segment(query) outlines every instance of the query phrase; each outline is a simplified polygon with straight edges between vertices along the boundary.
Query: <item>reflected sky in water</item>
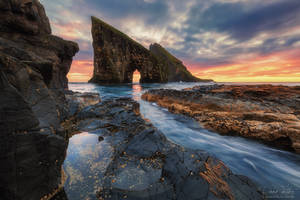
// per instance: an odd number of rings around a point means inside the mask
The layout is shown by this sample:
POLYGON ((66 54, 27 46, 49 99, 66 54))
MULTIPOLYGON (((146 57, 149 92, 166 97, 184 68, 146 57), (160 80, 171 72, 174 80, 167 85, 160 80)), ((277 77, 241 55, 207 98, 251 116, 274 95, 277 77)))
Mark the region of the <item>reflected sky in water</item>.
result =
POLYGON ((67 176, 67 180, 65 186, 65 191, 67 194, 68 198, 73 200, 80 199, 85 199, 88 197, 91 199, 95 199, 95 195, 101 186, 103 177, 107 167, 111 161, 111 157, 113 154, 113 149, 110 145, 106 140, 99 141, 99 134, 83 133, 78 135, 75 135, 70 139, 68 148, 67 155, 64 165, 65 172, 67 176))

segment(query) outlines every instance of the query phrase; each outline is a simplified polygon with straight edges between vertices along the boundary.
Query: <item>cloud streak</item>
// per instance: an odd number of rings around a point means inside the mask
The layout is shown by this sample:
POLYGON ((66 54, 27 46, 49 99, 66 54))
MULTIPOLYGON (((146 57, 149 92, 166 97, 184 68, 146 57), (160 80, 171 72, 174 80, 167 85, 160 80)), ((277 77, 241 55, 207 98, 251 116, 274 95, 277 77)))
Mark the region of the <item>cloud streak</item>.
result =
MULTIPOLYGON (((54 33, 67 39, 73 40, 79 43, 81 51, 76 57, 71 72, 77 73, 76 69, 86 78, 92 74, 92 67, 81 63, 93 61, 93 54, 90 31, 91 27, 90 16, 93 15, 99 17, 127 34, 147 47, 154 42, 160 43, 176 56, 184 61, 192 71, 207 78, 219 79, 211 72, 208 77, 200 71, 215 69, 214 73, 218 74, 216 68, 220 71, 228 66, 235 66, 241 63, 249 63, 248 68, 243 70, 254 72, 260 68, 252 65, 252 61, 263 59, 276 54, 281 60, 276 63, 267 63, 275 66, 280 72, 280 64, 287 64, 292 60, 285 57, 287 51, 296 51, 300 49, 300 0, 270 0, 266 1, 256 0, 192 0, 188 1, 174 0, 163 1, 159 0, 69 0, 63 1, 53 0, 42 0, 51 22, 54 33), (80 71, 79 65, 90 70, 80 71)), ((292 62, 292 66, 296 72, 300 72, 300 64, 292 62)), ((275 75, 273 70, 269 70, 270 76, 275 75)), ((268 68, 265 68, 265 74, 268 74, 268 68)), ((229 72, 227 79, 233 75, 229 72)), ((281 66, 282 70, 286 70, 285 66, 281 66)))

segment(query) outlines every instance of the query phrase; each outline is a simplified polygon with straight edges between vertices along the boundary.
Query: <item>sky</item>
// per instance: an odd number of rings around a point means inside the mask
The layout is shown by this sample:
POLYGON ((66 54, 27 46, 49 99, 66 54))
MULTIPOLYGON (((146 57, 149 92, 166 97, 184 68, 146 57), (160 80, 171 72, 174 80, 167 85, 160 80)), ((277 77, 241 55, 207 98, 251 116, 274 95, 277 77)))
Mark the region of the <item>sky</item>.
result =
POLYGON ((47 0, 40 0, 44 6, 51 23, 53 33, 68 40, 76 41, 79 45, 80 51, 75 57, 68 77, 71 82, 85 82, 91 78, 93 71, 93 55, 90 16, 96 16, 117 28, 139 42, 147 48, 152 43, 159 43, 181 60, 194 75, 200 78, 207 78, 222 82, 300 82, 300 0, 172 0, 47 0))

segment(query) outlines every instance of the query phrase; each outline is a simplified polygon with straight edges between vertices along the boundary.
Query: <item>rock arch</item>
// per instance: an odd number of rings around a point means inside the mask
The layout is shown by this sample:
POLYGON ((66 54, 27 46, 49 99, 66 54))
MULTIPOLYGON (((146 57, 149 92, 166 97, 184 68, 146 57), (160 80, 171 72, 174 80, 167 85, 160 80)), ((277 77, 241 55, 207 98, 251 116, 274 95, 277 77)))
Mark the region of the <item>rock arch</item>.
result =
POLYGON ((103 84, 111 84, 132 83, 133 74, 135 70, 139 71, 141 75, 140 83, 152 83, 175 82, 183 81, 186 82, 194 82, 213 81, 209 80, 200 79, 192 75, 183 64, 181 61, 168 52, 168 51, 158 44, 154 44, 150 46, 150 51, 123 33, 95 17, 92 17, 92 30, 94 54, 94 73, 93 78, 89 81, 91 82, 103 84))
POLYGON ((133 74, 135 70, 139 71, 141 75, 140 83, 167 82, 167 73, 164 67, 150 51, 121 32, 97 18, 92 17, 92 30, 94 53, 94 75, 90 82, 103 83, 131 83, 133 79, 133 74))

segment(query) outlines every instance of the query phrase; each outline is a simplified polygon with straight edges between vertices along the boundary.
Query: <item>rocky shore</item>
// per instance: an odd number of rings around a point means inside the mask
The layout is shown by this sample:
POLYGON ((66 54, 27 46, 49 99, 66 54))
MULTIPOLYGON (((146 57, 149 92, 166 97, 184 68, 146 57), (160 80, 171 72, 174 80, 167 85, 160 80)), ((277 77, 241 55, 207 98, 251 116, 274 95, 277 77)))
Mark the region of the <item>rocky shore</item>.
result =
MULTIPOLYGON (((184 148, 171 142, 149 122, 141 117, 138 103, 129 98, 122 98, 103 101, 95 105, 88 106, 79 111, 74 117, 77 130, 80 132, 88 132, 98 135, 100 143, 104 141, 110 144, 112 149, 110 158, 102 158, 103 161, 97 165, 99 169, 103 169, 103 178, 97 181, 99 184, 97 194, 98 199, 263 199, 263 196, 256 187, 247 177, 233 174, 221 161, 209 155, 203 151, 184 148)), ((62 192, 57 198, 61 198, 62 192)))
POLYGON ((253 86, 249 85, 238 86, 234 85, 213 85, 209 86, 198 86, 180 91, 174 90, 150 90, 143 95, 142 99, 156 103, 161 106, 167 108, 170 112, 183 114, 191 117, 197 120, 206 128, 221 134, 228 135, 234 135, 257 140, 276 147, 281 148, 300 153, 300 87, 275 86, 269 85, 258 85, 253 86))
POLYGON ((106 140, 110 142, 113 148, 113 156, 107 165, 102 184, 97 193, 98 199, 158 199, 260 199, 264 197, 252 182, 246 177, 233 174, 222 162, 202 151, 183 148, 168 141, 162 133, 141 117, 139 110, 139 104, 130 99, 116 99, 100 102, 99 94, 87 93, 83 94, 67 91, 68 81, 66 76, 69 71, 73 57, 79 50, 78 45, 73 42, 64 40, 51 34, 51 28, 43 6, 38 0, 6 0, 0 2, 0 131, 0 200, 11 200, 61 199, 66 198, 63 187, 66 176, 62 168, 70 136, 79 132, 88 131, 99 135, 99 142, 106 140))

